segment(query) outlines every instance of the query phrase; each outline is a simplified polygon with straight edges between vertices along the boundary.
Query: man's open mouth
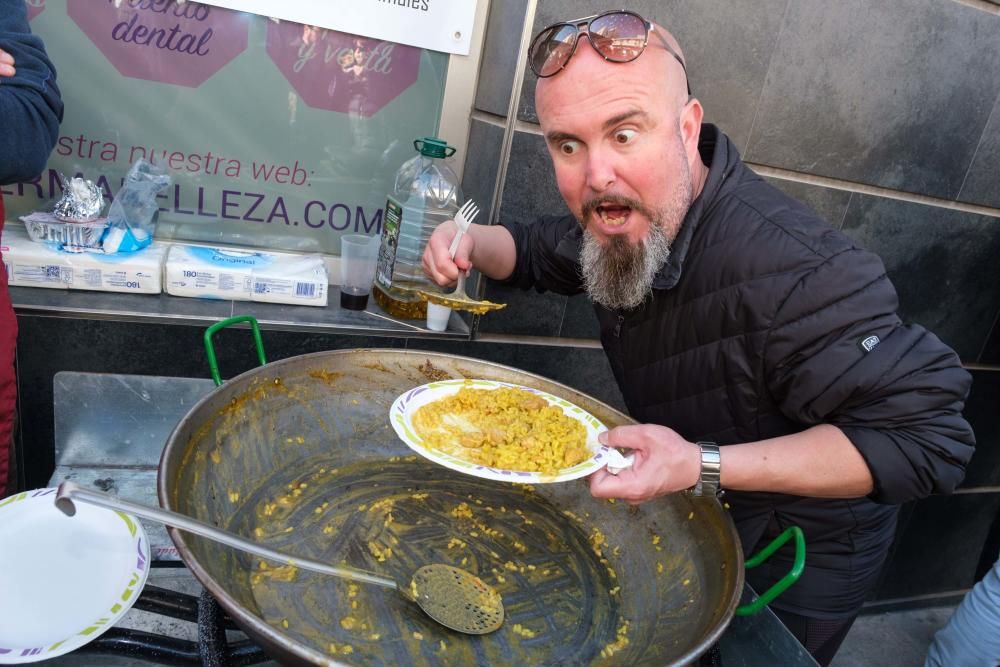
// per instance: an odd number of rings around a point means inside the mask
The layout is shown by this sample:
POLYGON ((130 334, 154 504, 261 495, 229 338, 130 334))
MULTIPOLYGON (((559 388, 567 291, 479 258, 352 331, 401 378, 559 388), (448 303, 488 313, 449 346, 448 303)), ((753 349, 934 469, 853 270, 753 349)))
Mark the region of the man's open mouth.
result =
POLYGON ((630 207, 613 204, 603 204, 596 207, 596 212, 604 225, 617 227, 625 224, 632 209, 630 207))

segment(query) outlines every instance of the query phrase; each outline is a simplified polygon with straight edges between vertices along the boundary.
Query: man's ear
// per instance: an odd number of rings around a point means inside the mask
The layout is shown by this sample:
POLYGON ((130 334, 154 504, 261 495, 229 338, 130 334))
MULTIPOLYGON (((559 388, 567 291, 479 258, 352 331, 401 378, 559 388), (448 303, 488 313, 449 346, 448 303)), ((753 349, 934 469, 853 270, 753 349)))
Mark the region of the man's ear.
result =
POLYGON ((685 148, 689 155, 697 154, 703 115, 703 109, 699 101, 695 98, 690 98, 682 109, 680 117, 680 129, 685 148))

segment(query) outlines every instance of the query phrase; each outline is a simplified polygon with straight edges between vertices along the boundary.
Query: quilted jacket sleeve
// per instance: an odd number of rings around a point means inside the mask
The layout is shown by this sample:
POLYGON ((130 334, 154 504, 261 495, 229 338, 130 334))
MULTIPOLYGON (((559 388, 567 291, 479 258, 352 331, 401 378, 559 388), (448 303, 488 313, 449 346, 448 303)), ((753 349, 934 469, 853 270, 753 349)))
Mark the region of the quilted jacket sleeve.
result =
POLYGON ((898 298, 877 256, 857 248, 843 249, 795 281, 775 317, 765 352, 764 369, 769 389, 789 418, 809 425, 828 423, 839 427, 863 455, 874 479, 873 501, 897 504, 936 493, 951 493, 961 481, 976 443, 970 426, 961 414, 972 380, 953 351, 931 333, 916 325, 903 325, 895 314, 898 298))
POLYGON ((42 172, 56 141, 63 112, 63 104, 55 80, 55 71, 39 38, 31 34, 26 17, 26 3, 22 0, 0 0, 0 48, 14 55, 16 72, 14 77, 0 79, 0 175, 0 185, 31 178, 42 172))
POLYGON ((539 219, 531 225, 505 221, 501 223, 513 236, 517 252, 516 264, 513 273, 504 283, 524 289, 535 287, 539 292, 550 290, 560 294, 574 295, 584 291, 576 257, 577 244, 574 239, 579 227, 573 216, 548 216, 539 219))

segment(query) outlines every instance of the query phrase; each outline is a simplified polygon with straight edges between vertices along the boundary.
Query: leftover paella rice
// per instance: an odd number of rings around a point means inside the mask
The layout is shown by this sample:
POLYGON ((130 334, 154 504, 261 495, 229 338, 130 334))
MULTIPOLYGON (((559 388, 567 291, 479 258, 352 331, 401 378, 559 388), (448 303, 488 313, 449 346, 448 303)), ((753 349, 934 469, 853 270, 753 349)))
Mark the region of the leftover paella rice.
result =
POLYGON ((434 401, 417 409, 413 416, 413 426, 427 446, 477 464, 500 469, 551 474, 585 461, 593 454, 586 445, 587 431, 579 421, 565 414, 561 408, 551 405, 542 397, 524 389, 507 387, 495 389, 481 389, 462 387, 457 393, 434 401))

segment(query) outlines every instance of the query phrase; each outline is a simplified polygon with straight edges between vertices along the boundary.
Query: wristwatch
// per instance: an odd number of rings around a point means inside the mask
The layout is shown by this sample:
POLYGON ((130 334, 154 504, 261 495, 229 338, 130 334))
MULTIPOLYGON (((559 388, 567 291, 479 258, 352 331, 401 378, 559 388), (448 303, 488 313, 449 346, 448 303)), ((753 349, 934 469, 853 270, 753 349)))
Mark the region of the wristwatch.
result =
POLYGON ((719 447, 716 443, 701 441, 696 444, 700 447, 701 459, 701 470, 698 482, 689 491, 690 495, 701 496, 719 496, 723 492, 720 488, 721 470, 721 456, 719 447))

